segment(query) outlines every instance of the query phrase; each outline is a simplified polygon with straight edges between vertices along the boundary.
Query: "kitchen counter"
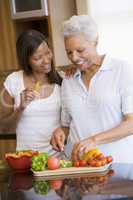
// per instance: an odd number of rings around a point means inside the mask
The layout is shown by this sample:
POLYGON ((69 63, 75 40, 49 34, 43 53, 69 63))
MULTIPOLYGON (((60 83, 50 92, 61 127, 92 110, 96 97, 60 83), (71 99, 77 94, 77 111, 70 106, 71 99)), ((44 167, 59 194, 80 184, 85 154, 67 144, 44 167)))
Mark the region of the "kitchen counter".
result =
POLYGON ((113 164, 111 168, 108 172, 101 174, 92 174, 94 175, 87 174, 80 176, 79 175, 63 177, 54 178, 54 180, 45 180, 45 177, 33 177, 32 173, 29 172, 25 173, 13 173, 9 170, 5 170, 0 172, 0 199, 3 200, 44 200, 85 200, 105 200, 114 199, 112 200, 121 199, 125 200, 129 199, 133 199, 133 165, 129 164, 113 164))

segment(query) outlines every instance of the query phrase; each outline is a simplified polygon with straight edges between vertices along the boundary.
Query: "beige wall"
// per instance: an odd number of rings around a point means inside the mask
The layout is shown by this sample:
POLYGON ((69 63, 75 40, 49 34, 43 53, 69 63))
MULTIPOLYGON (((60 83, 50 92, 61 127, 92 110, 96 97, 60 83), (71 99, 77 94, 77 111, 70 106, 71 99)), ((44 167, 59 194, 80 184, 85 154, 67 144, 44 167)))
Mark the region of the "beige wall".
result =
POLYGON ((49 0, 50 19, 51 27, 51 34, 52 38, 53 48, 55 59, 55 66, 61 66, 68 65, 69 63, 68 58, 67 58, 64 46, 63 36, 61 30, 61 26, 63 21, 66 20, 73 15, 76 14, 75 0, 49 0))
POLYGON ((15 27, 13 22, 11 19, 10 14, 10 10, 8 0, 1 0, 0 3, 0 72, 3 71, 13 69, 11 68, 15 69, 17 68, 16 53, 15 46, 16 38, 15 31, 15 27))

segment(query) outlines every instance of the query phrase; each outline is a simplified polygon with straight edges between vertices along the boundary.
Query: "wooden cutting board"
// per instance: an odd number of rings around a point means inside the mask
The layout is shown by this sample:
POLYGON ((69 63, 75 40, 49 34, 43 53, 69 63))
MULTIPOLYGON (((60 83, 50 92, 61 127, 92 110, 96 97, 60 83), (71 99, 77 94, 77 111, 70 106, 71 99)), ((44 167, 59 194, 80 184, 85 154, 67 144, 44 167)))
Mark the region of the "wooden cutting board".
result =
POLYGON ((50 170, 38 171, 37 172, 32 170, 34 176, 41 177, 45 176, 46 177, 56 176, 65 175, 83 174, 90 173, 102 173, 106 171, 110 168, 111 164, 111 163, 108 164, 104 166, 98 167, 76 167, 62 168, 54 170, 50 170))

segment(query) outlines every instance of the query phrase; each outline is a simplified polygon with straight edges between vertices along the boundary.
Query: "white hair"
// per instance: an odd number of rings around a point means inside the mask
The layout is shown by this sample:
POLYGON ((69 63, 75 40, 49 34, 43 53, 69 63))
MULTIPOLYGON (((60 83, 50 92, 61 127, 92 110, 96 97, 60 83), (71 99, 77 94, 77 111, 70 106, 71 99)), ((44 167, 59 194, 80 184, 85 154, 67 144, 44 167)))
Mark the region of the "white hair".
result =
POLYGON ((98 35, 98 31, 97 24, 95 22, 90 16, 86 15, 76 15, 72 16, 69 20, 66 20, 63 24, 63 33, 64 37, 65 37, 81 34, 83 33, 87 38, 89 40, 93 41, 97 39, 98 35))

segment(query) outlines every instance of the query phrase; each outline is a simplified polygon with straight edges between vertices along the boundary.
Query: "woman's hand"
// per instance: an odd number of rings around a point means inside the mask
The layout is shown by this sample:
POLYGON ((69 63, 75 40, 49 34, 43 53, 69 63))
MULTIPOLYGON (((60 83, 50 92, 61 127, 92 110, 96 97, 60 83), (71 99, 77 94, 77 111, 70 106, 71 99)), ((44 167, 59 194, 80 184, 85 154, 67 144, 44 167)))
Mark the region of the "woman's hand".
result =
POLYGON ((56 129, 53 133, 50 143, 53 147, 54 150, 59 151, 59 152, 64 151, 64 145, 66 137, 66 136, 62 128, 61 129, 60 127, 56 129))
POLYGON ((77 69, 75 66, 76 65, 70 65, 65 71, 65 76, 69 78, 70 77, 74 75, 77 69))
POLYGON ((75 161, 79 160, 81 155, 84 153, 89 151, 90 150, 95 148, 96 146, 95 140, 94 136, 92 136, 88 138, 74 144, 71 156, 73 161, 75 161))
POLYGON ((25 109, 26 106, 32 101, 36 98, 35 90, 34 92, 33 89, 28 89, 28 88, 24 90, 21 94, 21 100, 20 107, 21 109, 25 109))

